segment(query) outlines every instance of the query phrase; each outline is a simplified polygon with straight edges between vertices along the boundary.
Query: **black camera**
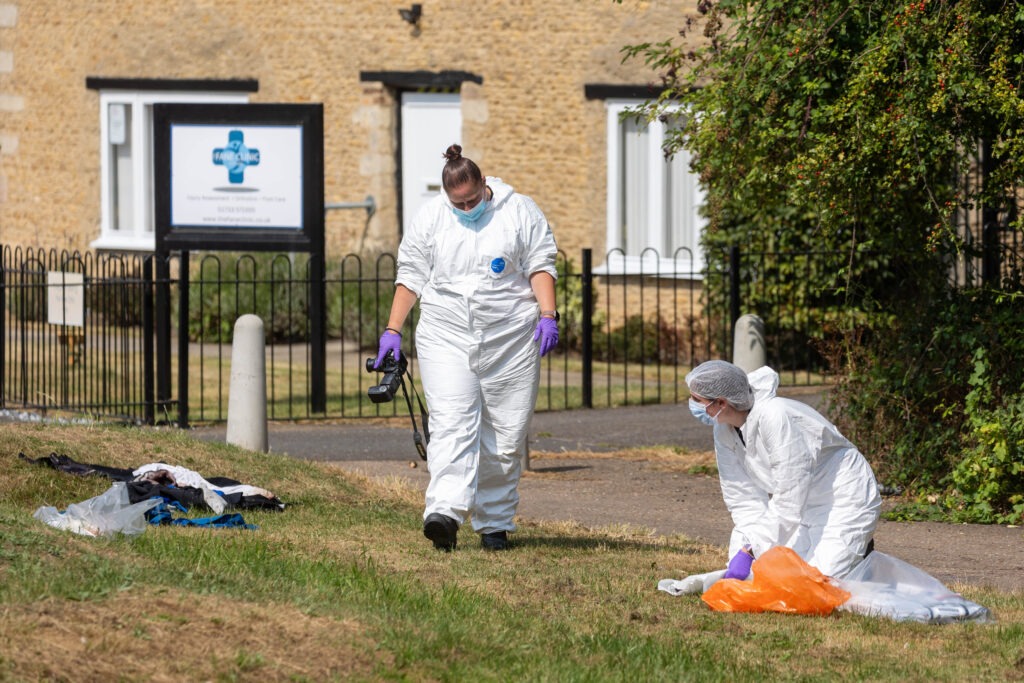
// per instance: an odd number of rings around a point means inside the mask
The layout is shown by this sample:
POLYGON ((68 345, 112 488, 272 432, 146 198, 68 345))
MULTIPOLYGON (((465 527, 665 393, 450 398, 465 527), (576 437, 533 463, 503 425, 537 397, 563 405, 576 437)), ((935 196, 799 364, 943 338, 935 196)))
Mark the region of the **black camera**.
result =
POLYGON ((375 403, 389 402, 393 400, 402 383, 402 377, 409 365, 405 355, 400 355, 397 362, 390 350, 382 360, 379 368, 374 368, 377 359, 372 357, 366 359, 366 370, 371 373, 376 372, 384 373, 380 383, 369 388, 367 394, 371 401, 375 403))
POLYGON ((410 381, 411 390, 419 406, 423 422, 423 436, 418 430, 412 404, 403 376, 407 370, 408 364, 406 356, 399 354, 399 360, 395 360, 392 351, 388 351, 382 359, 379 367, 375 368, 376 359, 372 357, 366 359, 365 365, 368 373, 379 372, 383 373, 380 383, 368 389, 368 396, 373 403, 381 403, 393 401, 399 388, 401 388, 407 404, 413 427, 415 446, 422 460, 427 461, 427 445, 429 441, 428 415, 419 396, 414 382, 410 381))

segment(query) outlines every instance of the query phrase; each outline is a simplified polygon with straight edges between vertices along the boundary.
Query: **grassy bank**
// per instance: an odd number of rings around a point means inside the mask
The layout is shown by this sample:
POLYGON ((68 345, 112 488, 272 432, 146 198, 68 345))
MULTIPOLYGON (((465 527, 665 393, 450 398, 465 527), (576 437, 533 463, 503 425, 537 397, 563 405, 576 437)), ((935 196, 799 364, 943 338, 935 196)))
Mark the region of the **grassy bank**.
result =
POLYGON ((922 626, 839 614, 827 618, 713 613, 696 597, 675 598, 655 590, 659 579, 707 571, 721 564, 721 550, 678 537, 653 537, 640 529, 587 530, 570 525, 522 524, 512 552, 493 554, 480 550, 472 534, 464 533, 457 553, 437 553, 421 535, 421 497, 395 482, 374 482, 322 465, 195 441, 177 432, 101 427, 5 424, 0 438, 0 680, 130 680, 425 680, 664 681, 869 680, 918 681, 1003 680, 1024 678, 1024 595, 974 591, 966 596, 991 608, 998 621, 993 625, 922 626), (19 451, 35 458, 56 451, 80 461, 125 468, 160 461, 270 489, 289 505, 283 513, 243 512, 257 530, 152 527, 136 538, 93 539, 49 528, 31 517, 40 505, 66 506, 103 493, 111 484, 106 479, 77 477, 18 460, 19 451))

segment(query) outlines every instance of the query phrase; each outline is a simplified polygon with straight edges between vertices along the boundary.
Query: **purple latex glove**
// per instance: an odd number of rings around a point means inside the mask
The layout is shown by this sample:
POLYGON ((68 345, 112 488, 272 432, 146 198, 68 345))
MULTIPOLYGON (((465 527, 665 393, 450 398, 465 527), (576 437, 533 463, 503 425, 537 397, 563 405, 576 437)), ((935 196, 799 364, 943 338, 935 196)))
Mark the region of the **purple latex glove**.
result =
POLYGON ((373 367, 375 369, 379 368, 383 360, 389 351, 391 352, 395 361, 399 360, 401 356, 400 346, 401 344, 401 335, 387 330, 381 336, 379 342, 379 348, 375 363, 373 367))
POLYGON ((722 578, 727 578, 745 580, 749 575, 751 570, 751 566, 754 559, 749 550, 749 546, 736 553, 730 561, 726 571, 722 578))
POLYGON ((556 347, 559 337, 558 322, 552 318, 546 317, 541 317, 537 324, 533 338, 534 341, 540 341, 540 355, 542 357, 556 347))

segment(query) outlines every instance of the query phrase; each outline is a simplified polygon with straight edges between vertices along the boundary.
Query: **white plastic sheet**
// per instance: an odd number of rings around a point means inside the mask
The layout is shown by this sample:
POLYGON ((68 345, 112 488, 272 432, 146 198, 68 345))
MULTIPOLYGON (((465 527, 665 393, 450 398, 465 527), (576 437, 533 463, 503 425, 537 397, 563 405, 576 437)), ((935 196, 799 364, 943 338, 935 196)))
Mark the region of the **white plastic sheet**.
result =
POLYGON ((147 523, 145 513, 160 503, 161 498, 151 498, 134 504, 130 503, 126 485, 121 482, 116 482, 103 494, 87 500, 69 505, 66 511, 62 512, 51 506, 39 507, 32 516, 52 527, 88 536, 112 536, 119 532, 128 535, 138 535, 146 529, 147 523))
POLYGON ((834 583, 851 593, 851 598, 840 606, 839 610, 871 616, 886 617, 896 621, 915 621, 923 623, 939 624, 968 621, 987 623, 995 621, 988 609, 951 591, 937 579, 912 565, 887 554, 876 551, 870 554, 843 579, 833 579, 834 583))
POLYGON ((665 579, 658 582, 658 589, 675 596, 687 594, 702 594, 724 575, 726 570, 720 570, 703 574, 690 575, 681 580, 665 579))

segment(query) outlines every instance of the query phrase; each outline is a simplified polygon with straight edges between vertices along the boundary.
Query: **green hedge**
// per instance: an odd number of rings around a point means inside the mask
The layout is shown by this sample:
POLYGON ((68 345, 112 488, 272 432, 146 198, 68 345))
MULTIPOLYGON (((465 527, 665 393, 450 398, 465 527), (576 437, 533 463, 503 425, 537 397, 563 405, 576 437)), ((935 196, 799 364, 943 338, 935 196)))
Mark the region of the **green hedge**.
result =
POLYGON ((1024 355, 1024 298, 985 290, 950 291, 904 315, 888 317, 884 324, 861 327, 845 340, 847 372, 833 394, 833 413, 845 433, 870 457, 882 482, 904 487, 913 495, 913 502, 898 509, 895 516, 908 519, 939 518, 967 522, 1024 523, 1024 363, 1019 362, 1024 355))

